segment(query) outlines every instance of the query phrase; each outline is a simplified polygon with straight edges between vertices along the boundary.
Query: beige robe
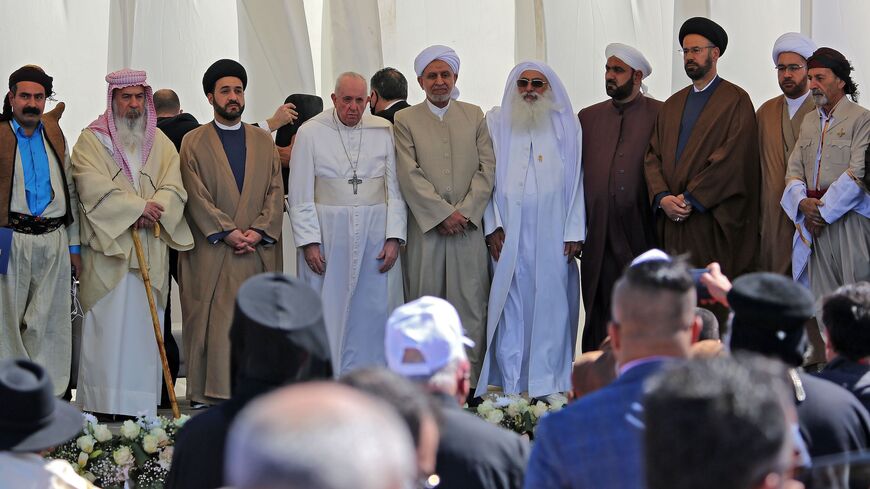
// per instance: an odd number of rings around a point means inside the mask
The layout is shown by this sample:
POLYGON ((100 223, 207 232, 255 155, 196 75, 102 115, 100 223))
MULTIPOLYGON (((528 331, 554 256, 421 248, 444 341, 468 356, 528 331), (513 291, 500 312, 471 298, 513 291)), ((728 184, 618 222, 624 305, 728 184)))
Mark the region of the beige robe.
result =
POLYGON ((791 276, 791 250, 794 225, 779 205, 785 185, 785 174, 788 158, 794 148, 804 116, 814 110, 815 106, 811 95, 807 96, 793 118, 789 118, 788 106, 783 94, 767 101, 758 109, 756 116, 758 125, 761 168, 762 176, 761 195, 760 246, 759 266, 761 270, 773 272, 791 276))
POLYGON ((187 396, 191 401, 213 403, 229 397, 231 385, 229 328, 233 317, 235 296, 242 283, 251 276, 264 272, 280 272, 283 266, 281 238, 283 185, 281 181, 281 166, 276 148, 269 134, 259 128, 244 124, 247 151, 243 189, 239 191, 228 160, 214 125, 208 123, 188 133, 183 140, 180 154, 182 177, 189 196, 186 212, 196 244, 194 250, 180 254, 178 271, 184 325, 184 343, 187 365, 187 396), (253 254, 235 255, 231 247, 221 241, 215 244, 208 243, 207 236, 235 229, 244 231, 251 228, 260 229, 277 242, 271 245, 262 240, 253 254))
POLYGON ((160 220, 161 229, 159 238, 155 238, 153 230, 138 231, 146 259, 156 302, 164 308, 168 299, 169 281, 169 248, 187 250, 193 247, 193 236, 184 216, 187 193, 182 185, 178 157, 173 144, 162 132, 157 131, 152 149, 139 174, 139 190, 137 191, 93 131, 85 129, 73 149, 72 160, 73 176, 79 191, 83 272, 80 277, 80 300, 85 313, 113 289, 129 271, 138 271, 140 267, 130 231, 134 223, 140 218, 148 199, 161 204, 164 210, 160 220))
POLYGON ((453 100, 441 121, 432 113, 425 101, 395 114, 396 161, 397 173, 403 196, 409 207, 406 256, 404 261, 407 281, 406 299, 411 301, 426 294, 444 298, 457 309, 466 333, 477 345, 468 351, 472 369, 472 386, 476 385, 484 355, 486 332, 486 313, 489 289, 488 255, 483 233, 482 217, 491 195, 494 181, 495 161, 491 141, 482 110, 477 106, 453 100), (457 210, 471 221, 465 233, 451 236, 441 236, 435 227, 457 210))

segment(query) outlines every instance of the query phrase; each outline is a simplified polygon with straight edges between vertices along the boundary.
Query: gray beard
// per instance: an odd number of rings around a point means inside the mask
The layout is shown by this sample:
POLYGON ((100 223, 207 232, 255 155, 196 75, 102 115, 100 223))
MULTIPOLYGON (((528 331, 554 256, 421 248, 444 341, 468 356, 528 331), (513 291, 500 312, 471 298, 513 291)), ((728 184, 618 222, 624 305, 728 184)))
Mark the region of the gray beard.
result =
POLYGON ((138 154, 143 144, 145 133, 145 124, 147 117, 146 113, 139 116, 139 117, 132 119, 124 117, 115 117, 116 134, 123 148, 127 154, 138 154))
POLYGON ((511 125, 513 129, 530 130, 539 128, 549 123, 549 116, 555 108, 550 89, 537 96, 537 100, 530 102, 525 100, 522 95, 518 91, 514 91, 512 103, 511 125))

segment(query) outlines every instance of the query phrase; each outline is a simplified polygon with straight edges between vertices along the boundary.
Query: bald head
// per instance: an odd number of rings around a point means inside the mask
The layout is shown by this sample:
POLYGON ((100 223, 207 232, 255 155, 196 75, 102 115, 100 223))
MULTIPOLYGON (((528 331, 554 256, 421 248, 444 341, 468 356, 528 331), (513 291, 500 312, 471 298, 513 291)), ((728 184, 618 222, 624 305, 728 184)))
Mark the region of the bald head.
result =
POLYGON ((157 117, 173 117, 177 115, 181 112, 180 101, 178 96, 172 89, 159 89, 153 93, 153 100, 157 117))
POLYGON ((401 489, 413 479, 415 472, 414 448, 410 435, 394 410, 386 404, 349 387, 327 382, 312 382, 283 388, 252 402, 236 419, 228 435, 226 478, 228 484, 241 489, 301 488, 320 489, 338 489, 352 487, 363 489, 401 489))

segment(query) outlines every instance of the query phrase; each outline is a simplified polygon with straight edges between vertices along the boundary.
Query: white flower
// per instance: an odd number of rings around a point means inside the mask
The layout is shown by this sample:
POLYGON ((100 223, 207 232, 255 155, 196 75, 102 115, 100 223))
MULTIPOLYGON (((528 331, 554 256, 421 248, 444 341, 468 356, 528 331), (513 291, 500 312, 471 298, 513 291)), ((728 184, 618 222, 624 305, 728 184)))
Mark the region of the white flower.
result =
POLYGON ((110 430, 106 425, 102 424, 97 424, 92 426, 93 431, 93 435, 98 442, 105 442, 111 440, 112 436, 113 436, 110 430))
POLYGON ((161 450, 158 459, 158 465, 165 470, 169 470, 173 454, 174 447, 170 446, 161 450))
POLYGON ((134 462, 134 458, 132 452, 128 446, 122 446, 114 451, 112 455, 115 463, 119 466, 123 466, 130 465, 134 462))
POLYGON ((515 417, 521 414, 520 406, 518 402, 513 402, 507 406, 506 410, 506 414, 511 417, 515 417))
POLYGON ((165 446, 169 442, 169 438, 166 432, 163 428, 158 427, 151 430, 149 434, 157 439, 157 443, 161 446, 165 446))
POLYGON ((126 420, 123 424, 120 429, 120 433, 123 437, 131 440, 136 438, 140 433, 141 429, 139 425, 130 420, 126 420))
POLYGON ((77 462, 79 466, 83 468, 87 463, 89 458, 88 454, 84 452, 80 452, 78 456, 77 462))
POLYGON ((548 405, 542 401, 538 401, 532 408, 532 413, 534 417, 539 418, 548 412, 548 405))
POLYGON ((152 430, 155 428, 159 428, 163 426, 163 420, 158 416, 144 416, 144 412, 142 416, 139 419, 139 425, 146 430, 152 430))
POLYGON ((93 473, 89 472, 85 472, 82 476, 90 482, 92 483, 96 481, 97 478, 93 473))
POLYGON ((550 411, 558 411, 562 409, 565 405, 565 401, 561 399, 557 399, 553 401, 552 400, 550 407, 550 411))
POLYGON ((477 406, 477 413, 483 416, 485 416, 496 408, 494 406, 492 401, 487 399, 483 401, 480 405, 477 406))
POLYGON ((179 427, 183 426, 190 418, 190 416, 186 414, 182 414, 181 416, 173 421, 176 426, 179 427))
POLYGON ((143 437, 142 442, 142 447, 145 452, 151 454, 156 453, 158 449, 158 441, 157 437, 150 434, 148 434, 143 437))
POLYGON ((84 420, 84 428, 87 429, 88 425, 89 425, 93 426, 98 424, 98 420, 97 419, 93 414, 89 413, 85 413, 83 414, 84 420))
POLYGON ((89 435, 84 435, 77 438, 76 443, 77 447, 86 453, 91 453, 94 447, 95 441, 93 437, 89 435))
POLYGON ((504 414, 501 410, 495 409, 488 413, 485 418, 487 422, 494 424, 498 424, 504 419, 504 414))

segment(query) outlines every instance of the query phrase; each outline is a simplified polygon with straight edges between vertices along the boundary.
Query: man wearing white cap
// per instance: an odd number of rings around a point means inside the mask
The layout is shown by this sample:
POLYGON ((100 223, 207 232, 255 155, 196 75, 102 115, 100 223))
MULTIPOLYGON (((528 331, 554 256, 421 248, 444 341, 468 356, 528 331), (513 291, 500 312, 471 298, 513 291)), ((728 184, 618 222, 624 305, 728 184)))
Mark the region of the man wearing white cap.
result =
POLYGON ((458 56, 450 47, 436 45, 426 49, 414 60, 419 85, 426 93, 426 101, 396 113, 395 119, 396 157, 397 174, 402 194, 409 207, 405 269, 407 300, 430 295, 444 298, 454 305, 477 346, 469 351, 472 385, 476 385, 482 361, 486 323, 486 305, 489 292, 488 263, 483 231, 483 215, 492 191, 494 176, 494 157, 490 138, 481 109, 477 106, 456 100, 459 91, 455 87, 460 65, 458 56))
POLYGON ((485 358, 475 396, 485 395, 488 385, 500 386, 506 394, 526 393, 533 398, 568 391, 579 312, 579 280, 576 256, 580 254, 586 233, 582 180, 580 128, 565 87, 552 69, 542 62, 528 61, 518 64, 509 74, 501 106, 493 108, 486 117, 496 156, 496 182, 492 198, 483 218, 494 274, 489 301, 485 358))
POLYGON ((779 86, 783 93, 765 102, 757 112, 762 179, 761 196, 761 243, 760 266, 761 270, 791 275, 791 251, 794 226, 780 206, 780 201, 785 185, 785 175, 788 157, 794 148, 804 116, 814 109, 813 101, 809 94, 807 60, 816 49, 816 43, 809 38, 794 31, 782 35, 774 43, 772 54, 774 65, 777 72, 779 86))
POLYGON ((428 295, 397 308, 391 315, 386 326, 385 348, 388 367, 394 372, 425 385, 442 407, 442 419, 436 466, 436 472, 440 478, 439 489, 518 489, 522 487, 529 448, 525 440, 512 432, 496 427, 460 408, 469 392, 469 363, 465 348, 474 346, 474 342, 463 334, 462 325, 456 309, 444 300, 428 295))
MULTIPOLYGON (((795 229, 794 225, 782 209, 780 202, 785 186, 785 177, 788 158, 796 144, 802 121, 815 107, 809 90, 807 60, 817 48, 812 39, 795 32, 788 32, 779 37, 774 44, 772 52, 773 61, 777 72, 779 86, 783 93, 765 102, 756 113, 759 132, 759 141, 762 178, 761 195, 760 269, 791 276, 791 259, 792 241, 795 229)), ((806 355, 808 364, 825 362, 825 345, 814 318, 809 320, 807 330, 810 347, 806 355)))
POLYGON ((581 279, 586 318, 582 340, 582 351, 596 351, 607 335, 607 326, 611 311, 611 292, 625 267, 635 256, 655 245, 656 240, 643 170, 643 164, 651 133, 662 103, 646 95, 643 82, 652 72, 652 67, 640 51, 625 44, 613 43, 606 46, 605 89, 610 99, 585 108, 578 113, 583 130, 584 185, 588 230, 581 266, 581 279))
POLYGON ((174 145, 157 127, 151 87, 146 83, 146 72, 126 69, 107 75, 107 110, 82 132, 72 152, 72 172, 79 193, 82 242, 81 301, 85 314, 82 331, 81 355, 76 400, 86 411, 133 416, 143 412, 155 416, 161 393, 161 362, 153 333, 145 287, 139 269, 146 264, 153 279, 151 283, 160 319, 168 299, 169 273, 169 249, 188 250, 194 246, 193 236, 184 215, 188 195, 182 183, 179 158, 174 145), (141 264, 135 255, 131 229, 141 240, 148 263, 141 264))

